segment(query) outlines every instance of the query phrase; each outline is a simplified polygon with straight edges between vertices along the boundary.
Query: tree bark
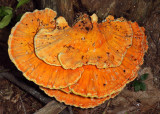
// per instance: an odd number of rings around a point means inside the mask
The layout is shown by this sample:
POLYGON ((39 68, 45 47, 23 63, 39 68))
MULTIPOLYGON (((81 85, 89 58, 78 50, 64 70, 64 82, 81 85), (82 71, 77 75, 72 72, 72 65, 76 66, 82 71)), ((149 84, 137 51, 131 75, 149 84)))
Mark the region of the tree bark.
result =
POLYGON ((124 17, 128 19, 126 20, 132 20, 136 21, 141 24, 142 24, 146 21, 146 17, 149 17, 152 10, 153 11, 155 9, 156 5, 160 3, 160 1, 158 0, 149 1, 143 0, 102 0, 40 0, 36 0, 39 8, 42 9, 46 8, 47 7, 57 11, 57 14, 65 17, 71 26, 72 25, 77 12, 78 14, 79 12, 84 13, 91 15, 94 13, 95 13, 98 15, 100 23, 103 19, 105 19, 109 14, 116 16, 114 17, 119 17, 123 16, 124 17))
POLYGON ((36 98, 38 99, 45 104, 46 104, 51 101, 53 100, 53 99, 49 97, 44 94, 41 94, 43 93, 38 91, 40 90, 36 90, 38 89, 34 87, 34 88, 27 83, 27 85, 23 80, 19 79, 18 80, 18 76, 14 76, 14 75, 8 72, 1 72, 0 75, 0 77, 3 77, 10 81, 22 89, 26 91, 32 95, 36 98))
POLYGON ((65 106, 61 103, 59 103, 55 101, 52 101, 50 102, 42 108, 33 114, 58 114, 67 107, 65 106))

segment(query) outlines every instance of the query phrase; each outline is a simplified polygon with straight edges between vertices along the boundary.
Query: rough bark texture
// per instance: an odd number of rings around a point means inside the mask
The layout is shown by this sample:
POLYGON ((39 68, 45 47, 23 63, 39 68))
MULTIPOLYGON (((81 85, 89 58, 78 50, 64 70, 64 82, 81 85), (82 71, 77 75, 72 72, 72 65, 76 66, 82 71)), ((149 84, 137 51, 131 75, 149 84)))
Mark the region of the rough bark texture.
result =
POLYGON ((149 17, 151 12, 155 9, 160 2, 158 1, 160 0, 47 0, 47 3, 46 0, 41 0, 37 2, 39 5, 38 7, 42 9, 48 7, 54 9, 56 9, 60 15, 64 16, 69 22, 73 22, 74 17, 80 12, 83 13, 87 13, 91 15, 95 12, 98 16, 100 21, 102 21, 106 16, 110 14, 115 16, 116 17, 120 17, 122 16, 130 20, 136 21, 143 25, 147 18, 145 17, 149 17))
POLYGON ((56 8, 56 0, 35 0, 35 2, 34 3, 36 8, 38 9, 51 8, 54 10, 58 10, 56 8))
POLYGON ((1 76, 7 79, 13 83, 20 87, 24 90, 28 92, 35 97, 45 104, 46 104, 52 100, 54 100, 50 98, 45 95, 40 93, 37 89, 38 88, 32 88, 31 84, 30 86, 23 82, 23 80, 16 78, 17 77, 8 72, 3 72, 1 73, 0 74, 0 78, 1 76))
MULTIPOLYGON (((153 72, 156 76, 160 75, 160 65, 159 63, 160 59, 158 58, 160 55, 160 46, 159 48, 160 40, 160 27, 158 23, 160 23, 160 0, 47 0, 54 2, 58 15, 60 15, 64 16, 71 26, 74 24, 76 16, 78 16, 80 12, 81 13, 86 13, 90 15, 91 15, 95 12, 98 16, 100 22, 105 19, 108 15, 112 15, 116 18, 120 17, 124 17, 128 20, 135 21, 137 21, 140 26, 144 26, 146 30, 146 34, 148 38, 149 44, 149 48, 148 52, 145 57, 145 61, 143 66, 148 65, 146 66, 151 66, 153 72)), ((42 2, 46 4, 43 4, 43 8, 49 6, 47 5, 51 5, 49 7, 54 9, 51 4, 47 4, 47 2, 43 2, 46 0, 41 0, 42 2)), ((160 84, 158 84, 158 87, 160 87, 160 84)), ((159 78, 156 80, 160 80, 159 78)))
MULTIPOLYGON (((63 16, 72 24, 73 24, 75 18, 78 14, 79 13, 87 13, 90 15, 94 14, 95 12, 98 16, 100 23, 106 17, 110 14, 113 15, 118 18, 123 16, 124 17, 128 20, 137 21, 140 25, 141 26, 145 26, 145 27, 149 41, 150 35, 153 36, 152 38, 155 44, 157 49, 156 53, 159 55, 159 49, 158 44, 160 43, 159 38, 159 29, 160 29, 158 25, 159 21, 160 3, 160 1, 158 0, 56 0, 48 0, 54 2, 54 4, 56 4, 57 13, 63 16), (155 31, 151 30, 154 26, 154 30, 155 31), (151 23, 151 27, 150 25, 151 23)), ((46 4, 45 6, 45 4, 42 6, 47 7, 48 5, 46 4)), ((40 1, 44 1, 46 0, 42 0, 40 1)), ((52 8, 51 6, 48 7, 52 8)))
POLYGON ((55 101, 52 101, 48 103, 48 104, 38 111, 33 114, 46 114, 44 113, 49 114, 58 114, 59 113, 67 107, 65 106, 61 103, 59 103, 55 101))

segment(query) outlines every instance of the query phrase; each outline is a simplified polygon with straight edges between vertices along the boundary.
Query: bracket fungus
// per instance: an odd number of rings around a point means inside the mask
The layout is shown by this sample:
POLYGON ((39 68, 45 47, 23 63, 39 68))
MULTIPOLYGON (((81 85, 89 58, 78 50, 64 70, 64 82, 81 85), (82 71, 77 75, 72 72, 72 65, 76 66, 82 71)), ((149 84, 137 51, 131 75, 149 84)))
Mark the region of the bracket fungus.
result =
POLYGON ((56 28, 54 31, 50 31, 45 29, 41 29, 36 35, 34 39, 35 47, 35 52, 38 57, 43 60, 47 63, 51 65, 59 66, 60 65, 65 69, 75 69, 84 65, 96 65, 98 69, 99 68, 103 68, 116 67, 120 65, 126 53, 127 49, 131 46, 133 37, 133 33, 132 29, 130 25, 126 20, 118 19, 110 21, 108 20, 105 22, 98 24, 97 21, 97 17, 94 13, 91 17, 91 21, 88 15, 84 14, 79 20, 73 27, 69 27, 65 19, 64 18, 59 20, 59 17, 56 21, 56 28))
POLYGON ((47 8, 43 10, 36 10, 32 12, 25 13, 19 22, 12 29, 8 42, 9 47, 8 50, 10 58, 27 79, 33 81, 40 86, 41 89, 48 95, 57 99, 58 101, 63 102, 68 105, 84 108, 92 108, 101 104, 105 101, 116 96, 124 88, 126 84, 130 82, 136 78, 140 67, 143 63, 143 57, 148 48, 147 42, 143 27, 139 27, 137 23, 135 22, 128 21, 123 18, 114 19, 114 17, 110 15, 102 23, 98 23, 98 18, 95 13, 90 17, 86 14, 79 17, 77 23, 70 27, 64 17, 60 17, 56 18, 56 12, 47 8))

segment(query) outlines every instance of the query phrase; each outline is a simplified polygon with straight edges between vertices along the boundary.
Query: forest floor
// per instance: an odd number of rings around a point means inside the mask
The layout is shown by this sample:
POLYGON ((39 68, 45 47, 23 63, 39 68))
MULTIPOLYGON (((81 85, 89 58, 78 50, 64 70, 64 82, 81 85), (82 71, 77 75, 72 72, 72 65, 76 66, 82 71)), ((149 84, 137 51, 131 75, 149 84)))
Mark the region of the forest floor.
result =
MULTIPOLYGON (((148 78, 144 82, 146 85, 146 91, 141 91, 135 92, 133 86, 132 88, 132 83, 128 84, 122 92, 117 96, 113 99, 107 101, 101 105, 93 109, 83 109, 72 107, 68 107, 60 113, 63 114, 71 113, 78 114, 86 114, 93 113, 98 114, 104 113, 111 114, 120 113, 118 114, 129 113, 139 113, 158 114, 160 111, 160 45, 160 24, 160 10, 160 4, 158 8, 157 6, 151 13, 149 17, 146 17, 145 21, 139 21, 140 25, 145 26, 146 32, 149 48, 144 58, 144 63, 141 68, 138 74, 138 78, 143 74, 148 74, 148 78)), ((0 29, 0 114, 11 114, 9 113, 16 114, 31 114, 35 112, 41 108, 46 105, 33 96, 5 78, 1 76, 1 73, 6 72, 12 73, 14 76, 16 72, 20 76, 22 76, 22 72, 21 74, 10 60, 8 54, 8 50, 7 52, 8 46, 7 44, 9 33, 10 35, 11 27, 16 23, 14 22, 4 29, 0 29)), ((32 2, 29 3, 15 12, 18 14, 23 13, 27 11, 33 11, 34 7, 32 2)), ((0 2, 0 7, 1 5, 8 6, 14 6, 16 0, 6 0, 6 2, 0 2)), ((27 81, 28 85, 32 82, 27 81)), ((42 91, 38 90, 40 93, 44 93, 42 91)), ((33 87, 34 89, 34 85, 32 83, 33 87)))

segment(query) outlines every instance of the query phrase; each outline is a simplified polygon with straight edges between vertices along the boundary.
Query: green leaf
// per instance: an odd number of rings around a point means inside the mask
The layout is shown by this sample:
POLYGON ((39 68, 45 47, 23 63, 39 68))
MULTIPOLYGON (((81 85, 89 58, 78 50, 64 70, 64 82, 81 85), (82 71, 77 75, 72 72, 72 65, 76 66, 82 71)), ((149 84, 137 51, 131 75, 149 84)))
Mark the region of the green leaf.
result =
POLYGON ((140 81, 136 80, 134 81, 133 82, 133 86, 139 85, 140 81))
POLYGON ((143 81, 147 79, 149 74, 145 73, 146 74, 141 75, 140 80, 143 81))
POLYGON ((136 85, 135 87, 134 85, 134 91, 136 92, 140 91, 141 88, 140 85, 136 85))
POLYGON ((10 22, 12 18, 12 14, 4 16, 2 20, 0 22, 0 29, 1 29, 8 25, 10 22))
POLYGON ((142 82, 140 85, 140 89, 143 91, 147 90, 146 89, 146 84, 142 82))
POLYGON ((17 3, 16 9, 29 2, 31 0, 18 0, 18 5, 17 3))
POLYGON ((8 25, 10 22, 12 18, 13 14, 12 10, 14 10, 12 8, 8 7, 1 6, 0 9, 0 29, 1 29, 8 25))
POLYGON ((12 14, 12 10, 14 10, 12 8, 8 7, 1 6, 0 9, 0 18, 2 18, 7 15, 12 14))
POLYGON ((12 11, 13 9, 9 7, 5 7, 4 11, 8 14, 12 14, 12 11))
POLYGON ((10 7, 4 6, 6 7, 2 6, 0 8, 1 11, 7 13, 8 14, 12 14, 12 10, 14 10, 10 7))
POLYGON ((134 90, 135 92, 140 91, 141 88, 140 85, 141 82, 139 80, 135 80, 133 83, 134 90))

